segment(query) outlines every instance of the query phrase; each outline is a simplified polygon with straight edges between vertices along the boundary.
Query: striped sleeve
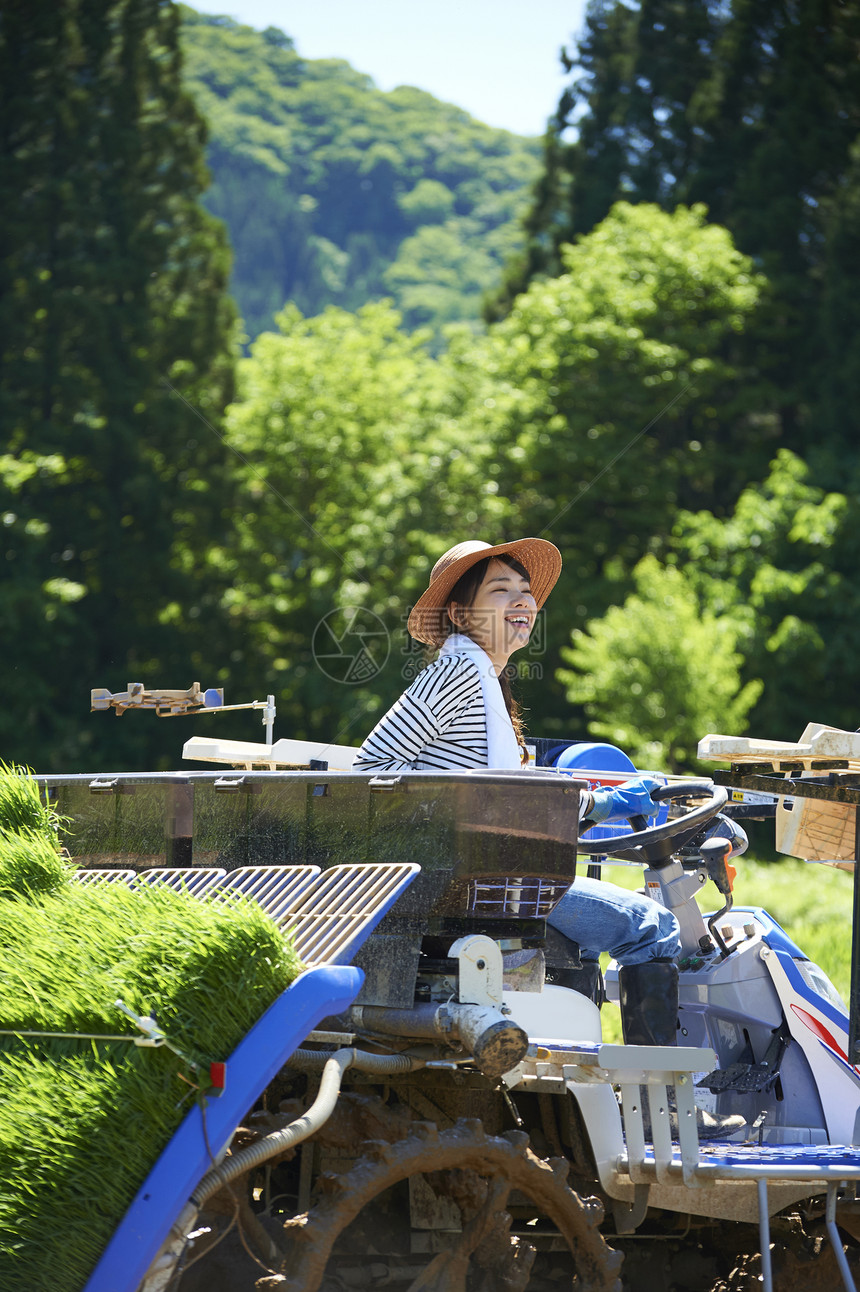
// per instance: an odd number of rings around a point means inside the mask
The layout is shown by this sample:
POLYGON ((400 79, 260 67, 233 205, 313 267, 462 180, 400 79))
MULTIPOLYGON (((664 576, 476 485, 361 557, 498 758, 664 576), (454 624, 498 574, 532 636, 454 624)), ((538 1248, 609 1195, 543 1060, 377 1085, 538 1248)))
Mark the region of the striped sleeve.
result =
POLYGON ((364 742, 354 764, 354 770, 419 770, 433 767, 457 769, 487 765, 486 732, 480 676, 473 662, 461 656, 447 655, 439 658, 421 672, 409 688, 383 717, 364 742))

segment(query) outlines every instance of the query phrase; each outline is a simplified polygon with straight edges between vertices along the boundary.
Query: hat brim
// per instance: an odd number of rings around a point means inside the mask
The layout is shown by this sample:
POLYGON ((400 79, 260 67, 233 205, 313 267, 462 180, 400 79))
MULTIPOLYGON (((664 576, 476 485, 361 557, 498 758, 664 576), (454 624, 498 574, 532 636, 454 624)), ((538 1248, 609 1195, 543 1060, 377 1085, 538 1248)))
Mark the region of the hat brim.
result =
POLYGON ((562 564, 561 554, 555 546, 546 540, 530 537, 473 551, 455 560, 434 580, 411 609, 407 624, 408 633, 415 639, 431 646, 441 645, 453 629, 445 613, 445 607, 452 591, 458 581, 467 570, 480 561, 509 554, 529 572, 531 592, 540 610, 560 575, 562 564))

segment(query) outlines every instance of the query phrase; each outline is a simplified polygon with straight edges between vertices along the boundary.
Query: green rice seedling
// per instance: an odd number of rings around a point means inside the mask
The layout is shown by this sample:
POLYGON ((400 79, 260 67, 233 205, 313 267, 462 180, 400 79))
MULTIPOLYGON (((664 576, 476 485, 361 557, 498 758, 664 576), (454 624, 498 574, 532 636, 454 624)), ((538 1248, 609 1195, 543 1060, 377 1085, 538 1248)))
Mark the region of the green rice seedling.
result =
POLYGON ((16 832, 10 832, 0 828, 0 899, 32 897, 57 891, 68 883, 73 872, 72 864, 61 855, 54 843, 42 833, 29 828, 16 832))
POLYGON ((253 1024, 302 968, 291 946, 255 903, 212 904, 159 887, 133 891, 121 885, 93 888, 71 885, 34 903, 0 902, 0 1030, 137 1035, 134 1025, 114 1005, 118 997, 138 1014, 157 1013, 158 1025, 185 1058, 166 1048, 140 1048, 127 1042, 0 1036, 0 1285, 4 1292, 29 1292, 47 1286, 54 1292, 79 1292, 143 1180, 189 1108, 194 1084, 210 1060, 226 1059, 253 1024))
POLYGON ((29 768, 0 762, 0 830, 7 832, 31 832, 40 834, 56 844, 58 832, 62 820, 55 810, 47 803, 29 768))

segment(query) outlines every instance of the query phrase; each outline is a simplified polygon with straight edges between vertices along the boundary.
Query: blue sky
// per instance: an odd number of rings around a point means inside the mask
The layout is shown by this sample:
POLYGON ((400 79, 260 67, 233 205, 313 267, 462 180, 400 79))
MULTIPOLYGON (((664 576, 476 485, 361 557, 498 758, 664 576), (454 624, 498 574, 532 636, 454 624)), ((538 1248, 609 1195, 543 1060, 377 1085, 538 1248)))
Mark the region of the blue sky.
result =
POLYGON ((418 86, 442 100, 456 104, 487 124, 527 135, 541 134, 565 84, 557 53, 581 28, 586 0, 291 0, 226 0, 222 3, 190 3, 201 13, 226 14, 254 28, 278 27, 294 39, 298 53, 310 59, 336 57, 345 59, 357 69, 370 75, 382 91, 404 84, 418 86))

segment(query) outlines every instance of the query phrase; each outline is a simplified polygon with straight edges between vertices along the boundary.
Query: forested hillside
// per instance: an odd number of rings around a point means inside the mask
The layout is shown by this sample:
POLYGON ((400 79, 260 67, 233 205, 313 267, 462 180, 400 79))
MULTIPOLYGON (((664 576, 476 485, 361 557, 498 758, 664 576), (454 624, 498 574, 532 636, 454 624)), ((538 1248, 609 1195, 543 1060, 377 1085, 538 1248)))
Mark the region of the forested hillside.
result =
MULTIPOLYGON (((524 253, 486 326, 474 327, 478 297, 496 281, 528 174, 535 173, 534 145, 480 125, 414 89, 381 94, 344 63, 304 64, 282 32, 259 33, 153 0, 41 1, 0 12, 0 119, 3 123, 0 219, 0 400, 5 438, 0 460, 0 639, 3 649, 0 755, 50 770, 169 767, 194 725, 86 714, 90 687, 222 685, 234 701, 276 694, 279 733, 357 744, 422 663, 405 632, 406 614, 437 556, 457 540, 542 534, 560 546, 566 566, 533 642, 518 660, 531 733, 608 736, 646 766, 692 768, 697 738, 709 730, 795 739, 810 719, 855 728, 860 546, 860 178, 860 1, 594 3, 570 71, 583 73, 561 105, 532 194, 524 253), (230 249, 202 201, 228 218, 250 344, 241 359, 227 283, 230 249), (216 184, 204 197, 206 128, 216 184), (431 340, 415 323, 454 320, 431 340)), ((247 716, 226 715, 223 734, 253 739, 247 716)))
POLYGON ((228 18, 210 17, 181 6, 184 82, 210 126, 207 159, 213 177, 205 205, 226 223, 234 251, 233 290, 250 337, 273 325, 273 314, 289 300, 310 315, 333 303, 353 311, 372 298, 393 297, 409 327, 480 318, 483 294, 496 290, 505 261, 523 242, 518 222, 539 163, 538 143, 476 122, 464 111, 407 86, 386 94, 344 61, 302 59, 288 35, 272 27, 259 33, 228 18))

